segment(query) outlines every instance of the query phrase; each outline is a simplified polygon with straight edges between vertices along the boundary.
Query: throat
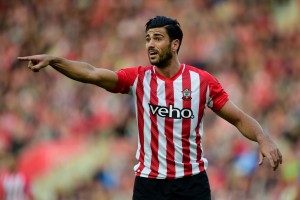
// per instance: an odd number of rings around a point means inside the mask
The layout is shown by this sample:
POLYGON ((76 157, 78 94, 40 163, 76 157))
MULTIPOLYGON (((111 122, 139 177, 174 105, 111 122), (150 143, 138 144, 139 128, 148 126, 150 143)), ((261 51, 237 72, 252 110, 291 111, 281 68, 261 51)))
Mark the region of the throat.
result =
POLYGON ((157 67, 156 65, 156 69, 157 73, 161 75, 166 78, 171 78, 177 74, 180 69, 181 65, 180 64, 178 65, 171 65, 163 67, 157 67))

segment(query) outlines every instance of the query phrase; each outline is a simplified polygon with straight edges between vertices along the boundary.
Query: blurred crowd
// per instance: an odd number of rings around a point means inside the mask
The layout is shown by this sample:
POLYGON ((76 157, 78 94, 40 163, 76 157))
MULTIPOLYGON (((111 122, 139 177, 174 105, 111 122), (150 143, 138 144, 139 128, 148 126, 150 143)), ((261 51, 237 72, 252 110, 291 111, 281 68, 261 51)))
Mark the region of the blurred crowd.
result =
MULTIPOLYGON (((37 54, 49 54, 87 62, 95 66, 115 70, 122 68, 148 64, 144 41, 145 22, 157 15, 164 15, 178 19, 184 32, 183 42, 179 55, 180 61, 206 70, 216 76, 230 96, 231 100, 256 119, 277 143, 283 155, 283 163, 276 172, 272 170, 266 158, 262 166, 258 166, 257 144, 242 137, 235 128, 216 116, 207 108, 206 113, 204 143, 204 152, 209 162, 208 173, 212 190, 213 199, 266 199, 279 200, 300 199, 300 33, 300 0, 185 0, 173 0, 169 1, 157 0, 16 0, 13 1, 0 1, 0 142, 1 172, 5 167, 5 158, 7 154, 12 154, 19 158, 27 149, 44 141, 56 141, 77 138, 90 141, 108 129, 113 131, 115 139, 110 147, 111 155, 105 166, 92 174, 91 179, 83 181, 75 188, 70 188, 67 192, 57 191, 56 199, 131 199, 134 176, 133 170, 136 133, 133 107, 130 96, 112 94, 95 86, 79 83, 62 76, 50 67, 35 74, 27 69, 27 63, 18 62, 16 57, 37 54)), ((33 189, 35 183, 32 178, 33 189)))

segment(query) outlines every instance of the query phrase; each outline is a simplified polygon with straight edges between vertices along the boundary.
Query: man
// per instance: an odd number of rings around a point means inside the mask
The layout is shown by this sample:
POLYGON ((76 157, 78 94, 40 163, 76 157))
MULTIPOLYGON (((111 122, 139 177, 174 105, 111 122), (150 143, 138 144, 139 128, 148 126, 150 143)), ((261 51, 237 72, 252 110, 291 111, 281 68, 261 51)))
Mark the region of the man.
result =
POLYGON ((268 158, 271 165, 275 171, 282 162, 282 157, 280 152, 269 136, 264 133, 258 122, 242 111, 230 101, 227 94, 217 80, 207 72, 179 62, 178 55, 183 35, 179 24, 176 20, 162 16, 158 16, 146 22, 146 48, 151 66, 127 68, 116 72, 94 67, 86 63, 74 61, 48 55, 39 55, 24 57, 19 57, 19 60, 29 61, 28 68, 36 72, 49 65, 58 71, 72 79, 86 83, 94 84, 111 92, 129 93, 134 97, 136 108, 136 115, 138 127, 138 148, 136 156, 138 163, 134 168, 136 176, 133 194, 133 200, 157 199, 211 199, 210 187, 206 173, 207 161, 202 152, 201 139, 203 135, 203 119, 205 106, 211 108, 215 113, 235 126, 247 138, 258 143, 259 147, 259 164, 262 164, 264 156, 268 158))
POLYGON ((4 172, 0 177, 0 199, 3 200, 15 200, 19 199, 26 200, 33 200, 34 198, 33 194, 31 190, 31 183, 27 176, 25 174, 18 170, 18 162, 17 158, 13 155, 8 155, 5 161, 6 167, 7 168, 4 172))

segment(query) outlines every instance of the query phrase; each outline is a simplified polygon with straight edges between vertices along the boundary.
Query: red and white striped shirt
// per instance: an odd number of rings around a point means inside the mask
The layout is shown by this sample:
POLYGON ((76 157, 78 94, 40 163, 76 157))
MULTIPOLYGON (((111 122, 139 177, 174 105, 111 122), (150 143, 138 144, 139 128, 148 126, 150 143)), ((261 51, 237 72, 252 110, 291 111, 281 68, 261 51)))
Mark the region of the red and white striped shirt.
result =
POLYGON ((201 139, 203 135, 203 120, 204 110, 206 105, 214 111, 219 110, 228 100, 228 96, 216 78, 215 78, 207 72, 194 67, 182 64, 179 71, 171 78, 167 78, 157 73, 155 66, 126 68, 116 72, 118 76, 118 82, 116 87, 113 92, 127 93, 132 94, 135 100, 136 111, 136 115, 138 126, 138 147, 136 155, 138 162, 134 168, 137 176, 162 179, 167 178, 178 178, 193 175, 205 170, 207 167, 207 161, 204 157, 201 143, 201 139))
POLYGON ((7 173, 3 173, 0 177, 0 199, 5 200, 21 200, 32 199, 32 197, 33 197, 31 192, 30 183, 27 177, 22 173, 18 172, 13 173, 5 172, 7 173))

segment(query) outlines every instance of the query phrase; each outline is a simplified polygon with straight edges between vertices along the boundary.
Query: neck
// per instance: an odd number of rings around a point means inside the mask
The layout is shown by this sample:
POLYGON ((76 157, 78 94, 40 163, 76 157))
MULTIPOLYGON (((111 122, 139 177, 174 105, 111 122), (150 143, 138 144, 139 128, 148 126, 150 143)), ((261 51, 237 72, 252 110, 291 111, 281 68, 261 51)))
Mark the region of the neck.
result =
POLYGON ((170 62, 163 66, 162 66, 157 67, 156 65, 156 71, 160 74, 167 78, 171 78, 172 77, 177 73, 180 68, 180 64, 181 65, 177 57, 176 59, 174 59, 170 60, 170 62))

